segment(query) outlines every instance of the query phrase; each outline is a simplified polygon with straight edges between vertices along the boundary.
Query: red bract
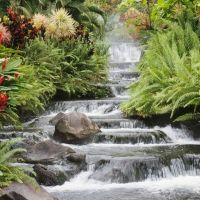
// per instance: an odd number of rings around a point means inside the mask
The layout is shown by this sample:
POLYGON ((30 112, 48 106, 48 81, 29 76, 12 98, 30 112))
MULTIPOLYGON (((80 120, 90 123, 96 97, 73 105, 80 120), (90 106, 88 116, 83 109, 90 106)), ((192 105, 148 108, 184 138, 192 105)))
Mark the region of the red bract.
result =
POLYGON ((5 58, 2 64, 2 70, 3 72, 6 68, 8 61, 8 60, 9 59, 5 58))
POLYGON ((4 76, 0 76, 0 85, 2 85, 5 79, 5 77, 4 76))
POLYGON ((8 8, 7 11, 7 13, 8 15, 11 20, 15 20, 17 18, 17 14, 15 12, 12 8, 8 8))
POLYGON ((31 20, 31 19, 28 18, 24 16, 22 16, 16 13, 11 9, 13 8, 9 8, 7 11, 7 15, 9 19, 9 23, 5 22, 2 24, 8 29, 12 36, 11 41, 7 46, 10 47, 17 49, 21 49, 24 48, 26 42, 30 40, 30 39, 34 39, 37 35, 39 31, 40 30, 35 29, 31 20))
POLYGON ((19 72, 15 72, 14 75, 15 80, 17 80, 19 78, 20 74, 19 72))
POLYGON ((0 46, 3 42, 3 35, 0 31, 0 46))
POLYGON ((1 92, 0 95, 0 112, 5 111, 6 107, 8 103, 8 100, 9 98, 7 94, 3 92, 1 92))

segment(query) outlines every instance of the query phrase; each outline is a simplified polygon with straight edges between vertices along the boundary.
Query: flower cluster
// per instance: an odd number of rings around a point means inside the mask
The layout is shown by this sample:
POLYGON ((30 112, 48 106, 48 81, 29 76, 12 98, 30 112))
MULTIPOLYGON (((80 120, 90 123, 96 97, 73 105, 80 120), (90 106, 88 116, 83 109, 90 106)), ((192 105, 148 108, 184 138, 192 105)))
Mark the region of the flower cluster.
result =
POLYGON ((10 82, 12 80, 17 81, 20 75, 18 71, 10 72, 12 71, 6 72, 6 68, 8 63, 8 59, 6 58, 4 58, 1 65, 0 76, 0 89, 3 85, 4 89, 4 92, 0 91, 0 112, 6 111, 5 110, 8 105, 9 100, 9 96, 6 89, 7 82, 10 82))
POLYGON ((149 21, 147 15, 134 8, 130 8, 126 13, 121 16, 121 19, 127 23, 125 24, 129 27, 127 28, 132 28, 135 29, 131 32, 133 32, 133 35, 132 35, 134 39, 138 39, 142 30, 146 30, 150 25, 149 26, 149 21))
POLYGON ((44 15, 40 14, 35 14, 33 18, 33 23, 34 27, 38 29, 45 28, 45 36, 48 38, 53 38, 60 39, 67 38, 71 36, 75 35, 76 31, 77 23, 69 14, 64 8, 62 8, 51 12, 53 13, 48 17, 44 15))
MULTIPOLYGON (((25 16, 16 14, 10 7, 8 10, 7 8, 7 15, 2 18, 2 22, 4 26, 7 29, 4 29, 4 33, 8 33, 7 34, 6 41, 7 42, 11 40, 11 41, 10 45, 6 45, 8 46, 16 48, 23 48, 25 44, 26 41, 30 39, 34 39, 36 37, 39 30, 35 27, 34 28, 31 19, 26 18, 25 16), (12 34, 12 38, 11 36, 12 34)), ((0 28, 0 33, 1 31, 1 26, 0 28)), ((5 38, 5 34, 4 35, 5 38)))
POLYGON ((48 21, 47 17, 45 15, 38 13, 39 14, 35 14, 33 17, 33 26, 38 29, 42 29, 41 28, 46 26, 48 24, 47 20, 48 21))
POLYGON ((9 30, 8 32, 8 29, 4 26, 2 25, 4 24, 0 24, 0 45, 3 44, 9 44, 11 40, 11 34, 9 30))

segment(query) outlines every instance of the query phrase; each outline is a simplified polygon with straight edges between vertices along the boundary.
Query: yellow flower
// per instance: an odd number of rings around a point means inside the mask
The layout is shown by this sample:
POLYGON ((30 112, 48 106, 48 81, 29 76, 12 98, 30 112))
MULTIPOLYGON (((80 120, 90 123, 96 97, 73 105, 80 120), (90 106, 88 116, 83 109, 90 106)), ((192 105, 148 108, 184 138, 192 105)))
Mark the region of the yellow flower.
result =
POLYGON ((61 8, 61 9, 56 10, 52 12, 52 14, 49 18, 48 22, 45 27, 46 29, 46 35, 47 37, 58 38, 63 38, 71 36, 75 34, 77 24, 78 24, 65 9, 61 8))
POLYGON ((46 27, 46 32, 45 33, 46 37, 51 37, 51 36, 56 34, 56 30, 57 28, 55 24, 51 23, 49 23, 46 27))
POLYGON ((44 28, 47 22, 47 17, 45 15, 41 14, 37 13, 39 14, 35 14, 33 17, 33 23, 34 27, 37 27, 35 28, 39 29, 43 26, 44 28))

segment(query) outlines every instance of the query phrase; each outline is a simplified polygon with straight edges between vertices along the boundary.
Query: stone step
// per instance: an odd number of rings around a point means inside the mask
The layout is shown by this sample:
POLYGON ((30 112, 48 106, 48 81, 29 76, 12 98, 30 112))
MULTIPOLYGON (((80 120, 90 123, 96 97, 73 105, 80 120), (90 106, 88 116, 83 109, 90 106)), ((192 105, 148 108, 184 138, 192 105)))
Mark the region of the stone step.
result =
POLYGON ((116 70, 118 71, 110 71, 109 74, 109 79, 112 80, 137 80, 139 76, 138 72, 134 72, 124 71, 120 70, 122 71, 116 70))
POLYGON ((111 98, 113 99, 101 100, 93 100, 75 101, 61 101, 53 102, 49 107, 46 113, 54 113, 70 111, 74 111, 86 113, 94 112, 101 113, 107 113, 118 108, 121 103, 125 101, 125 100, 117 98, 111 98))
POLYGON ((116 129, 115 131, 104 131, 101 133, 96 135, 93 141, 95 143, 105 143, 124 144, 140 144, 138 143, 147 144, 157 144, 161 143, 163 144, 172 142, 170 138, 163 132, 158 130, 133 130, 121 131, 116 129))
POLYGON ((127 183, 132 182, 143 181, 148 179, 157 180, 161 178, 166 178, 174 176, 182 176, 187 175, 196 176, 200 176, 200 144, 185 144, 181 145, 175 144, 163 144, 136 146, 138 145, 127 145, 99 144, 90 144, 88 145, 79 146, 73 147, 78 151, 83 152, 87 154, 87 163, 95 165, 93 172, 89 178, 91 179, 95 179, 99 181, 115 183, 127 183))
POLYGON ((127 128, 144 128, 146 127, 144 123, 142 121, 138 120, 131 120, 123 118, 121 119, 94 119, 96 118, 92 119, 95 121, 100 128, 108 129, 127 128))

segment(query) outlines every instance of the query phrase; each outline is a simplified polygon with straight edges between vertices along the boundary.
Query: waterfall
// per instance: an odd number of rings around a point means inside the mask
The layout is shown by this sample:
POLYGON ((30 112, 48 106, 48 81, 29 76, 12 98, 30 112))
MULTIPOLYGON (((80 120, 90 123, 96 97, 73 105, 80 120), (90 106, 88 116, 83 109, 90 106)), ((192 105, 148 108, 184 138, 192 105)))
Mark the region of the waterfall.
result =
POLYGON ((26 124, 27 127, 36 127, 45 130, 49 135, 53 134, 54 127, 48 123, 51 118, 60 112, 68 113, 72 111, 83 112, 94 120, 101 129, 102 132, 96 136, 90 144, 84 145, 72 145, 64 144, 62 145, 72 147, 75 151, 86 154, 88 169, 78 174, 69 181, 60 186, 50 187, 45 188, 55 194, 60 200, 64 200, 68 199, 73 200, 103 200, 107 199, 114 200, 166 200, 189 199, 191 200, 200 199, 200 142, 194 140, 190 132, 184 128, 174 128, 170 125, 163 127, 157 126, 153 127, 149 127, 141 120, 127 119, 120 110, 120 104, 126 101, 129 97, 127 90, 130 83, 137 81, 139 76, 136 69, 136 66, 140 59, 141 53, 141 49, 137 43, 130 38, 122 24, 118 22, 118 17, 113 17, 111 24, 115 28, 109 32, 107 38, 110 44, 109 84, 107 84, 112 90, 114 97, 100 100, 59 101, 53 103, 42 116, 26 124))

